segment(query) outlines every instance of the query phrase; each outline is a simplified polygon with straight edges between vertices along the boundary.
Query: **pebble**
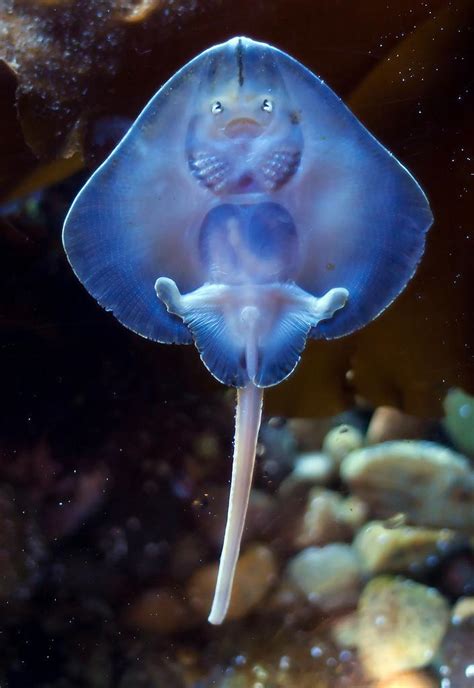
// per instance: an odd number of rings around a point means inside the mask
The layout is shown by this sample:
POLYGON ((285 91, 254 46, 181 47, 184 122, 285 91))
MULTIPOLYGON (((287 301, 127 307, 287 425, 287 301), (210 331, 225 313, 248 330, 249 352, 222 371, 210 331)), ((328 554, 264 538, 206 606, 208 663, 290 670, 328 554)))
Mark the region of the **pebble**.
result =
POLYGON ((377 683, 375 688, 437 688, 438 684, 431 677, 424 673, 420 672, 413 672, 411 671, 398 674, 386 680, 377 683))
POLYGON ((456 447, 470 456, 474 458, 474 397, 469 395, 459 388, 456 388, 449 391, 444 400, 443 405, 445 413, 443 424, 451 440, 456 447))
POLYGON ((300 489, 316 485, 327 485, 334 477, 336 473, 336 466, 334 460, 327 455, 320 452, 311 452, 300 454, 296 460, 293 471, 282 482, 279 487, 278 494, 282 496, 286 496, 300 489))
POLYGON ((304 630, 265 624, 261 626, 257 622, 250 628, 236 628, 234 635, 230 636, 232 628, 225 634, 218 636, 210 654, 211 668, 207 676, 198 682, 186 685, 198 686, 202 688, 352 688, 365 686, 356 653, 349 651, 340 651, 322 635, 313 629, 304 630))
POLYGON ((366 437, 366 443, 370 445, 392 440, 409 439, 420 439, 424 437, 429 429, 432 422, 425 419, 410 415, 403 412, 396 408, 387 406, 380 406, 374 412, 368 427, 366 437))
POLYGON ((332 622, 330 628, 331 637, 338 647, 354 649, 357 647, 358 631, 358 625, 359 621, 357 612, 352 612, 336 617, 332 622))
POLYGON ((465 457, 441 445, 423 441, 391 441, 351 452, 343 461, 341 467, 341 476, 353 492, 369 504, 375 516, 385 518, 397 513, 405 513, 408 522, 418 525, 450 528, 471 531, 474 527, 474 473, 465 457))
POLYGON ((188 606, 181 591, 164 588, 145 590, 136 600, 131 603, 124 616, 124 622, 131 630, 167 634, 187 629, 196 624, 197 620, 196 615, 188 606))
POLYGON ((309 452, 313 452, 321 449, 323 441, 332 426, 332 418, 293 418, 288 421, 288 426, 296 441, 298 448, 302 451, 309 452))
POLYGON ((368 510, 364 502, 356 497, 343 498, 339 493, 324 489, 316 488, 309 493, 305 512, 301 519, 295 534, 295 544, 297 548, 312 546, 321 546, 333 542, 351 540, 356 530, 360 528, 367 518, 368 510))
POLYGON ((458 625, 464 622, 469 621, 474 623, 474 597, 461 597, 456 603, 453 609, 452 614, 452 622, 454 625, 458 625))
POLYGON ((403 525, 399 527, 389 528, 384 522, 374 521, 365 525, 359 532, 354 540, 353 545, 360 559, 364 572, 371 574, 383 572, 413 572, 430 566, 433 562, 456 537, 454 531, 422 528, 403 525))
MULTIPOLYGON (((277 565, 272 549, 259 544, 253 544, 247 548, 238 561, 227 619, 236 619, 245 617, 249 612, 256 608, 276 581, 277 575, 277 565)), ((201 617, 208 617, 214 593, 217 576, 218 564, 214 563, 200 568, 192 575, 186 587, 188 598, 191 605, 201 617)))
POLYGON ((360 565, 356 554, 350 545, 335 543, 320 548, 316 547, 310 547, 297 554, 289 563, 287 567, 288 578, 303 592, 311 603, 325 611, 348 608, 356 604, 362 583, 360 565))
MULTIPOLYGON (((229 488, 217 485, 211 485, 204 488, 203 492, 208 496, 205 504, 198 503, 194 510, 197 527, 206 540, 214 548, 219 550, 222 545, 227 517, 229 497, 229 488)), ((274 498, 265 492, 254 488, 250 495, 245 527, 242 540, 244 544, 252 540, 264 539, 273 521, 275 507, 274 498)))
POLYGON ((297 586, 286 578, 278 582, 275 588, 271 593, 265 605, 265 612, 270 614, 275 613, 281 619, 284 614, 286 621, 291 615, 291 619, 313 615, 314 609, 308 609, 305 597, 297 586))
POLYGON ((370 581, 366 586, 359 601, 359 625, 358 648, 362 663, 369 675, 377 679, 386 679, 398 673, 409 670, 423 668, 431 662, 445 634, 449 620, 449 609, 446 601, 436 590, 400 577, 380 576, 370 581))
POLYGON ((364 436, 362 432, 355 427, 348 424, 343 424, 335 427, 328 432, 324 439, 322 448, 323 452, 333 459, 338 467, 342 460, 351 452, 362 447, 364 443, 364 436))

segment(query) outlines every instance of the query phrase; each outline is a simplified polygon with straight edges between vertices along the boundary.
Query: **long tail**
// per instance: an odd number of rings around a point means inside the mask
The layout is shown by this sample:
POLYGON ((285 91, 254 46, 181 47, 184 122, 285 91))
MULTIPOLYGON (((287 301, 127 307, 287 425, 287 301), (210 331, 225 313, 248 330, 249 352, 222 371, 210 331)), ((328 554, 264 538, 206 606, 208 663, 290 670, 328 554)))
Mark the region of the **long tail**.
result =
POLYGON ((256 446, 261 419, 263 398, 263 390, 250 383, 244 387, 237 390, 237 403, 232 478, 225 534, 214 598, 208 621, 212 624, 218 625, 222 623, 226 615, 230 600, 235 570, 238 559, 252 481, 255 460, 256 446))

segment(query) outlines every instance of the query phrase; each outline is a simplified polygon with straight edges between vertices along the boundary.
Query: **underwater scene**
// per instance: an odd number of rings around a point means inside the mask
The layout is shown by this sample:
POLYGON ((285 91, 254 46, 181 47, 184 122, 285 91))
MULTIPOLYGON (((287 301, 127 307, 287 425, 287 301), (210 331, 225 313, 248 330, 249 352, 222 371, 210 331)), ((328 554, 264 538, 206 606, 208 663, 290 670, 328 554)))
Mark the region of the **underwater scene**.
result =
POLYGON ((0 688, 474 688, 474 114, 474 0, 316 0, 0 0, 0 688))

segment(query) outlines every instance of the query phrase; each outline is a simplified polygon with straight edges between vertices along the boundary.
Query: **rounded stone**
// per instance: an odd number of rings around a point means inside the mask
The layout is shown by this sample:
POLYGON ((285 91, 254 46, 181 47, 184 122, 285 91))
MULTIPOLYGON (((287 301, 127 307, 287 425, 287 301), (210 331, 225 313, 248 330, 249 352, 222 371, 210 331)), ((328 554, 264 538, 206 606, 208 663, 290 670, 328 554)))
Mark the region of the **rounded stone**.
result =
POLYGON ((431 677, 424 673, 420 672, 413 672, 411 671, 398 674, 386 680, 381 681, 376 684, 375 688, 437 688, 438 685, 431 677))
POLYGON ((353 426, 346 424, 342 424, 330 430, 327 434, 324 439, 322 448, 324 453, 326 453, 339 465, 344 458, 351 452, 362 447, 364 443, 364 437, 361 431, 353 426))
POLYGON ((425 419, 410 415, 403 412, 396 408, 387 406, 380 406, 374 411, 367 430, 366 439, 367 444, 375 444, 391 440, 408 439, 420 439, 424 437, 432 422, 425 419))
POLYGON ((321 452, 307 452, 299 455, 297 459, 293 470, 280 487, 280 491, 288 490, 289 486, 304 483, 311 485, 326 485, 335 476, 336 468, 333 458, 321 452))
POLYGON ((443 405, 445 413, 444 426, 456 447, 470 456, 474 458, 474 397, 469 395, 459 388, 456 388, 449 391, 444 400, 443 405))
POLYGON ((380 518, 386 518, 398 513, 404 513, 408 521, 415 525, 442 527, 471 531, 474 527, 474 473, 465 457, 447 448, 434 443, 422 441, 393 441, 353 451, 342 461, 341 476, 348 485, 352 493, 356 494, 369 504, 374 515, 380 518))
POLYGON ((366 585, 359 602, 359 628, 358 645, 359 655, 367 673, 374 678, 385 679, 404 671, 422 668, 430 663, 439 647, 449 623, 449 607, 444 598, 435 590, 401 577, 379 576, 366 585))
MULTIPOLYGON (((244 617, 251 611, 256 608, 276 581, 277 575, 277 566, 275 558, 271 549, 263 545, 255 544, 248 547, 240 557, 237 565, 227 619, 236 619, 244 617)), ((189 601, 191 605, 201 617, 207 617, 210 610, 217 580, 218 564, 214 563, 203 567, 197 570, 190 579, 186 588, 189 601)))
POLYGON ((311 546, 321 546, 333 542, 351 540, 355 531, 363 524, 367 516, 367 507, 361 500, 356 497, 343 498, 338 492, 317 488, 310 491, 307 500, 306 508, 295 534, 295 545, 299 548, 311 546))
POLYGON ((287 574, 289 578, 305 595, 311 603, 325 611, 351 607, 356 604, 362 583, 361 578, 361 569, 357 556, 350 545, 335 543, 320 548, 316 547, 305 548, 288 563, 287 574))
POLYGON ((347 649, 348 648, 353 649, 357 647, 358 629, 358 615, 356 611, 353 611, 342 616, 338 616, 331 622, 330 631, 331 638, 339 648, 347 649))
POLYGON ((330 418, 293 418, 288 421, 288 426, 293 435, 300 450, 311 452, 316 451, 321 449, 324 438, 327 434, 331 427, 332 422, 330 418))
POLYGON ((467 621, 471 622, 474 626, 474 596, 469 597, 463 597, 457 600, 452 612, 452 623, 455 625, 459 625, 467 621))
POLYGON ((125 624, 132 630, 167 634, 187 629, 196 623, 196 614, 187 605, 183 598, 183 594, 178 591, 164 588, 146 590, 136 599, 131 604, 124 617, 125 624))
MULTIPOLYGON (((208 502, 204 508, 198 507, 194 513, 196 524, 200 533, 213 548, 218 549, 222 546, 226 524, 229 499, 229 488, 224 486, 212 485, 205 488, 205 492, 208 496, 208 502)), ((243 532, 242 543, 264 539, 271 527, 274 517, 275 507, 274 498, 267 493, 255 488, 250 493, 246 522, 246 527, 243 532)))

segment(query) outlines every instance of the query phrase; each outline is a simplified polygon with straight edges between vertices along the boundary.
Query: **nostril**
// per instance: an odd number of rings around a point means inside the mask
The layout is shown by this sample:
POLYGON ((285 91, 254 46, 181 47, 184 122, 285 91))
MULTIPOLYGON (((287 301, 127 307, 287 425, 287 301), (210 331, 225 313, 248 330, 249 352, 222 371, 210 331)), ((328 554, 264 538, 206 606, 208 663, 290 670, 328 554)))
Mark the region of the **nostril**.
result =
POLYGON ((254 138, 260 135, 263 129, 263 127, 255 120, 248 118, 238 118, 230 121, 226 126, 224 131, 227 137, 232 138, 254 138))

